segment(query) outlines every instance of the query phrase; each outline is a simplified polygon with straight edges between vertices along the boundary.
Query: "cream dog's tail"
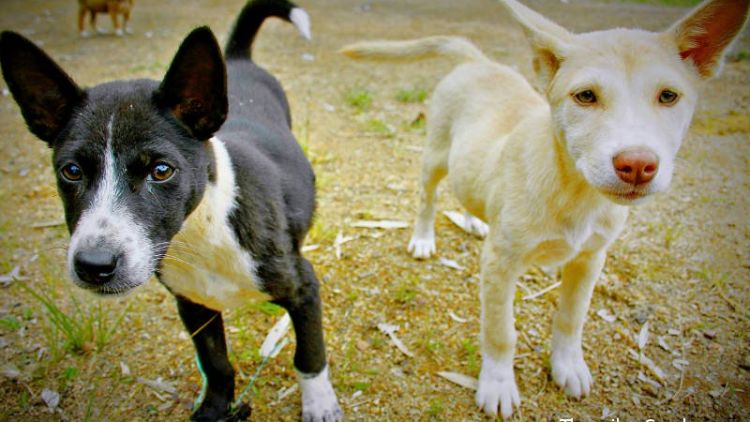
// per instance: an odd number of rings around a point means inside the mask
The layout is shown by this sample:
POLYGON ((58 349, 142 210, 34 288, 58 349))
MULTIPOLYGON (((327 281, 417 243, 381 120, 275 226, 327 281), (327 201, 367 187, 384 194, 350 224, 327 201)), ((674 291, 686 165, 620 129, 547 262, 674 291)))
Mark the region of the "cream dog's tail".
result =
POLYGON ((473 44, 464 38, 451 36, 433 36, 413 40, 395 41, 365 41, 344 46, 339 52, 351 58, 361 60, 394 61, 414 61, 438 57, 449 57, 465 61, 491 61, 473 44))

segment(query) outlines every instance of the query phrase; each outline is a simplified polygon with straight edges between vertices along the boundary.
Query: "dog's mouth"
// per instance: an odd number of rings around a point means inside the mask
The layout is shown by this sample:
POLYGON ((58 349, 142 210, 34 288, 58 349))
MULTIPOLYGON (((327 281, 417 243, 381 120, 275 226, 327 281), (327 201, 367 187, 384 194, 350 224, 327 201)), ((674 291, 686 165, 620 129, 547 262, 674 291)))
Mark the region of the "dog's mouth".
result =
POLYGON ((617 197, 621 199, 631 201, 643 198, 647 196, 647 194, 635 191, 631 191, 633 192, 625 193, 621 193, 613 194, 617 197))
POLYGON ((633 189, 633 190, 622 192, 624 191, 604 191, 605 195, 615 202, 622 205, 635 205, 640 203, 647 199, 650 195, 649 193, 640 191, 633 189))
POLYGON ((85 289, 100 296, 122 296, 126 295, 135 289, 136 285, 128 285, 124 286, 114 285, 115 286, 110 285, 96 286, 87 285, 85 286, 81 286, 85 289))

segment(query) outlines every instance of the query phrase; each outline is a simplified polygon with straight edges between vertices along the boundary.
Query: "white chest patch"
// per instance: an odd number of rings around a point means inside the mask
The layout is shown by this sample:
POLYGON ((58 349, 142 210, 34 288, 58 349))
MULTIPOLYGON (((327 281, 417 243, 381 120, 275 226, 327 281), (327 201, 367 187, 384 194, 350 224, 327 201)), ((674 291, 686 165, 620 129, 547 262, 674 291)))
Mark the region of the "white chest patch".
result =
POLYGON ((225 145, 217 138, 212 138, 210 141, 216 162, 216 183, 209 183, 200 204, 185 221, 180 231, 174 237, 162 262, 161 279, 174 293, 185 297, 194 302, 216 310, 238 307, 249 302, 270 300, 270 296, 260 291, 257 282, 256 265, 250 253, 241 247, 234 232, 229 223, 229 215, 236 206, 236 189, 234 171, 225 145))

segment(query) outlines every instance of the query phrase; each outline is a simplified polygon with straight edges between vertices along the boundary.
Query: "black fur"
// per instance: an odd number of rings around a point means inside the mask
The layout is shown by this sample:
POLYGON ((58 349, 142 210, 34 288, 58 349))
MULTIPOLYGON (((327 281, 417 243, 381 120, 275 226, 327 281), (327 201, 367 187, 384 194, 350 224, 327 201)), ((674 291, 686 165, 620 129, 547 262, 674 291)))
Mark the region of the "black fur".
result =
MULTIPOLYGON (((224 142, 231 158, 238 191, 236 207, 228 219, 241 246, 250 252, 257 265, 257 275, 262 289, 290 313, 298 340, 294 364, 303 373, 316 374, 326 367, 317 279, 310 263, 301 256, 300 248, 312 222, 315 206, 315 178, 311 167, 291 132, 291 116, 288 103, 278 80, 250 60, 251 44, 263 20, 270 15, 287 19, 295 5, 285 0, 257 0, 246 5, 237 20, 226 47, 226 64, 211 31, 205 27, 192 31, 180 47, 163 81, 138 80, 109 82, 83 91, 40 49, 18 34, 4 31, 0 37, 0 62, 6 81, 31 131, 53 148, 53 161, 69 230, 73 233, 84 211, 92 204, 105 169, 103 159, 108 137, 122 176, 119 180, 118 203, 126 207, 147 230, 150 243, 156 245, 155 259, 161 257, 189 214, 197 207, 208 185, 216 180, 215 159, 205 141, 215 135, 224 142), (177 169, 169 180, 156 184, 149 178, 158 163, 166 163, 177 169), (73 162, 82 169, 82 179, 73 181, 63 178, 63 168, 73 162)), ((227 358, 221 313, 177 296, 179 313, 193 340, 208 381, 208 395, 193 416, 194 420, 231 420, 247 418, 250 408, 229 409, 234 397, 234 371, 227 358)), ((118 293, 130 288, 123 280, 128 274, 117 274, 112 280, 85 287, 101 293, 118 293)), ((106 218, 99 223, 106 229, 106 218)))

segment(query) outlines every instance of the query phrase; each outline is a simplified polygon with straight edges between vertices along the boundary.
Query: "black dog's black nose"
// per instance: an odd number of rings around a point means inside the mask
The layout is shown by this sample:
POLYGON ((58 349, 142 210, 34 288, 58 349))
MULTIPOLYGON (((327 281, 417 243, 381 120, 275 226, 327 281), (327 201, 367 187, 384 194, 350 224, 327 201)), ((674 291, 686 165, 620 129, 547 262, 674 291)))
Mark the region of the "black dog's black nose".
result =
POLYGON ((94 285, 101 285, 110 281, 114 276, 118 260, 117 256, 109 252, 98 250, 93 251, 80 251, 75 254, 74 259, 74 271, 83 282, 94 285))

